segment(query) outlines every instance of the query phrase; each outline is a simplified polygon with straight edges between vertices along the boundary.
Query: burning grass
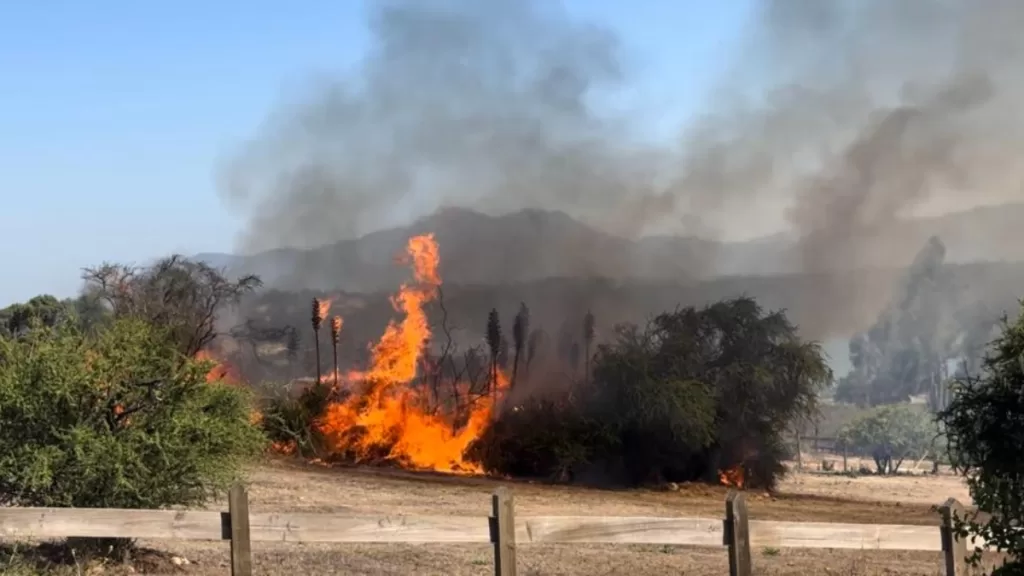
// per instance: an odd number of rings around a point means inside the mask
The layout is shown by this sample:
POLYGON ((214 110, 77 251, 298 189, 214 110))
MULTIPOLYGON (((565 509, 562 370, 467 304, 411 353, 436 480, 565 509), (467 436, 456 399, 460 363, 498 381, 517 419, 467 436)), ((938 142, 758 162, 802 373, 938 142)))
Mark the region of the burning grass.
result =
MULTIPOLYGON (((474 394, 467 383, 455 383, 454 411, 441 409, 442 402, 453 398, 438 398, 418 381, 424 366, 425 352, 432 335, 425 309, 426 305, 436 299, 440 284, 438 247, 432 234, 411 237, 407 245, 405 262, 411 266, 414 280, 402 286, 391 302, 402 319, 390 322, 379 340, 371 346, 371 361, 365 369, 333 374, 321 379, 324 386, 337 382, 339 387, 332 396, 342 399, 329 401, 316 425, 329 456, 359 462, 391 462, 406 468, 463 474, 484 472, 480 465, 467 459, 465 453, 470 444, 479 437, 489 421, 506 379, 500 371, 488 384, 487 393, 474 394)), ((339 315, 332 322, 332 341, 338 342, 343 321, 339 315)), ((314 319, 326 317, 327 308, 317 304, 314 319)))

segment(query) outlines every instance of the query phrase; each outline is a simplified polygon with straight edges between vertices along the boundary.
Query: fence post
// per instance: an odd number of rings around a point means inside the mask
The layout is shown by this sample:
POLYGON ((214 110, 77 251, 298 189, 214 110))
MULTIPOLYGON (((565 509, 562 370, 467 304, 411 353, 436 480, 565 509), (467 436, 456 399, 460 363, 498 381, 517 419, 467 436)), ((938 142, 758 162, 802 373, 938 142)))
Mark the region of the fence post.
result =
POLYGON ((492 515, 489 520, 491 541, 494 545, 494 576, 517 576, 516 566, 515 524, 513 498, 506 487, 499 487, 492 496, 492 515))
POLYGON ((743 493, 731 489, 726 498, 726 517, 724 523, 724 544, 728 547, 730 576, 751 576, 752 568, 747 507, 743 493))
POLYGON ((958 536, 955 530, 954 517, 963 518, 965 508, 954 498, 949 498, 938 508, 942 517, 941 534, 941 546, 944 556, 945 576, 965 576, 968 570, 966 541, 958 536))
POLYGON ((243 484, 234 484, 229 491, 229 513, 231 533, 230 545, 231 549, 231 576, 252 576, 252 568, 249 515, 247 494, 243 484))

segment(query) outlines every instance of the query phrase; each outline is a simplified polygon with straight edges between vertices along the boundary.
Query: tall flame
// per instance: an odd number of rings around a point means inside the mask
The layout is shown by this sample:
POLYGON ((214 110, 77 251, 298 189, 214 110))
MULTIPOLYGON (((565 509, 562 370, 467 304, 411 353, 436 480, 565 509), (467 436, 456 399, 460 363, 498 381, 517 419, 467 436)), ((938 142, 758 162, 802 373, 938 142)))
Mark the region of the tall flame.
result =
MULTIPOLYGON (((441 281, 438 271, 439 257, 437 244, 432 234, 411 237, 406 247, 407 263, 411 264, 414 282, 403 285, 391 301, 396 311, 403 315, 399 322, 390 322, 379 340, 371 346, 371 362, 366 370, 349 372, 343 379, 354 392, 343 402, 330 403, 318 424, 331 452, 351 457, 358 461, 374 458, 383 458, 409 468, 460 473, 482 473, 478 464, 464 460, 464 453, 472 441, 480 435, 491 416, 493 399, 486 396, 479 399, 471 409, 464 425, 457 426, 452 418, 428 409, 429 398, 424 389, 410 386, 417 376, 431 333, 424 306, 436 298, 441 281)), ((500 374, 498 388, 503 388, 506 379, 500 374)))

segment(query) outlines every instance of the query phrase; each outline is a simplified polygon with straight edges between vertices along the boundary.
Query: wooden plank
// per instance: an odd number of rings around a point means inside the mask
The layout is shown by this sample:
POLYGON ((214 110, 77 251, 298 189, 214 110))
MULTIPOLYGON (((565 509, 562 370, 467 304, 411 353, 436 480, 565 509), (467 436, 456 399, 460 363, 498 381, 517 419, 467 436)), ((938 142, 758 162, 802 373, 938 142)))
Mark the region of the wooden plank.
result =
POLYGON ((487 516, 468 517, 464 516, 342 515, 306 513, 254 514, 250 515, 250 536, 252 541, 343 543, 490 543, 487 516))
POLYGON ((790 548, 816 548, 889 550, 940 551, 939 528, 935 526, 881 525, 799 522, 750 521, 751 545, 757 547, 790 548))
POLYGON ((744 494, 735 490, 729 490, 726 501, 726 517, 724 525, 725 536, 724 542, 728 548, 728 555, 730 576, 752 576, 752 564, 750 546, 750 533, 747 508, 744 494))
POLYGON ((516 522, 516 542, 531 543, 597 543, 658 544, 721 547, 723 535, 722 521, 702 518, 605 517, 551 517, 524 517, 516 522))
POLYGON ((492 515, 489 520, 490 524, 490 536, 494 546, 494 576, 516 576, 517 572, 516 551, 516 527, 513 498, 506 487, 501 487, 492 495, 492 515))
POLYGON ((955 529, 955 520, 964 518, 965 508, 954 498, 950 498, 939 507, 939 511, 942 518, 941 534, 941 548, 944 558, 945 576, 964 576, 968 573, 967 550, 966 540, 959 537, 955 529))
MULTIPOLYGON (((68 508, 0 508, 0 539, 49 539, 71 537, 115 537, 148 539, 221 540, 230 538, 230 514, 213 511, 177 511, 68 508)), ((487 517, 319 514, 305 513, 249 514, 250 541, 345 543, 349 542, 416 543, 491 543, 487 517)), ((516 542, 521 543, 597 543, 658 544, 720 547, 723 543, 723 520, 703 518, 569 516, 540 516, 516 518, 516 542)), ((939 551, 942 547, 939 526, 877 525, 762 521, 750 520, 751 546, 783 548, 793 547, 818 548, 939 551)))
POLYGON ((0 508, 0 539, 54 539, 72 537, 98 537, 187 540, 221 540, 227 537, 225 528, 227 515, 216 511, 185 511, 73 508, 0 508))
POLYGON ((248 498, 244 486, 236 484, 229 490, 229 497, 231 572, 232 576, 252 576, 252 566, 248 498))

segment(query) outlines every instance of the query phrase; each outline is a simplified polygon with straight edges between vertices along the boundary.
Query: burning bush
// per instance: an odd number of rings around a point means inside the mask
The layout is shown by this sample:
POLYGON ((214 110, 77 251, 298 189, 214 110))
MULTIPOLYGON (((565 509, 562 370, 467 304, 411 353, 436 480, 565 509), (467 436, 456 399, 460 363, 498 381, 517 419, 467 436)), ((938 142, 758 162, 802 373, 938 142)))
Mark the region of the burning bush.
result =
POLYGON ((634 484, 649 481, 718 481, 720 469, 740 476, 737 482, 759 487, 772 487, 784 470, 781 463, 785 455, 783 435, 794 419, 814 412, 817 393, 831 381, 831 373, 817 344, 801 342, 783 313, 764 313, 752 299, 740 298, 700 309, 688 308, 660 315, 644 331, 634 326, 620 327, 614 340, 599 347, 593 361, 592 378, 567 389, 557 400, 530 401, 503 412, 471 449, 489 471, 505 474, 601 480, 634 484))

